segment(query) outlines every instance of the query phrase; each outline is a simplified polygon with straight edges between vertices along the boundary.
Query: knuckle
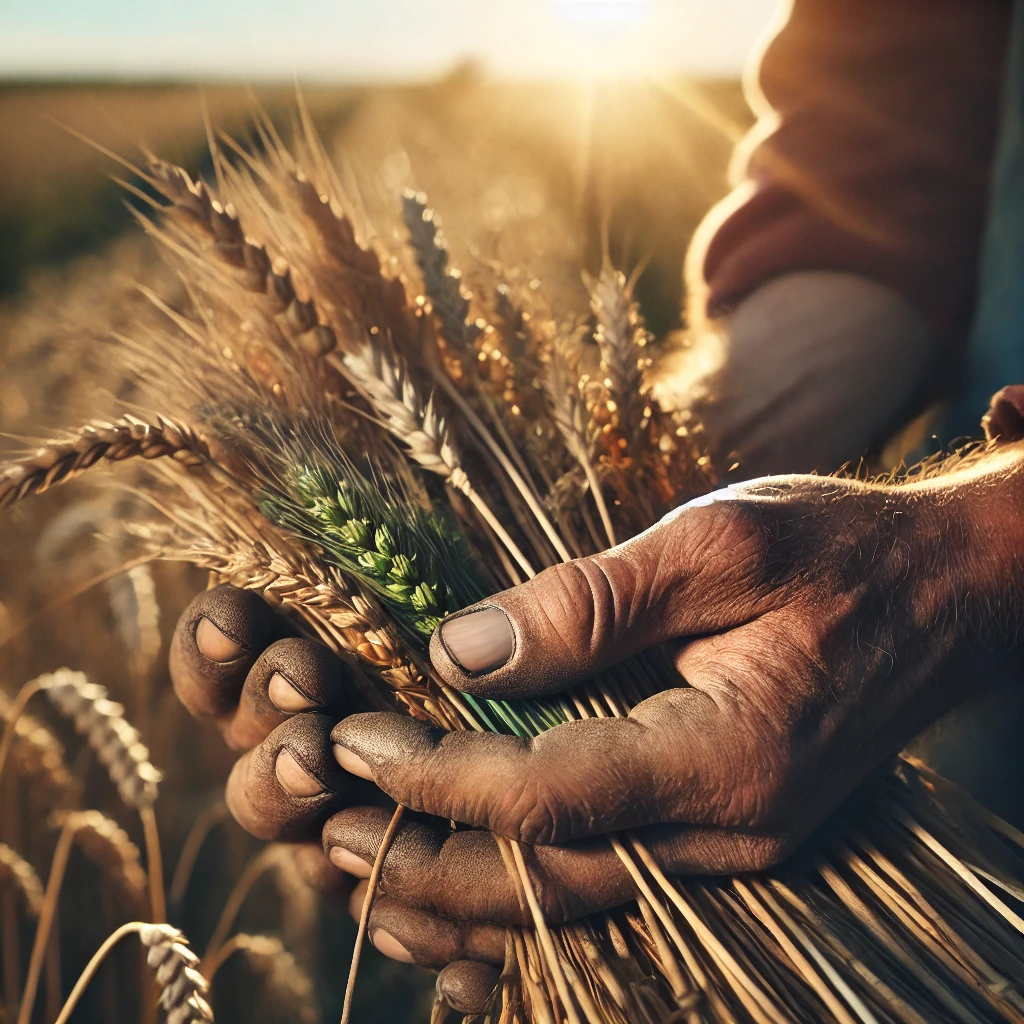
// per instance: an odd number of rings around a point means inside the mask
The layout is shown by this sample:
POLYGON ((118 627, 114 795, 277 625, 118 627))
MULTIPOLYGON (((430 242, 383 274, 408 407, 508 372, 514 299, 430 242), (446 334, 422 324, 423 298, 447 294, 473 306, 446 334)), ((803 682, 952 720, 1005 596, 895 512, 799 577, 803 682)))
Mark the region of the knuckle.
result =
POLYGON ((751 842, 738 869, 755 872, 763 872, 771 869, 782 863, 790 854, 792 847, 783 837, 773 835, 756 837, 751 842))
POLYGON ((566 840, 569 829, 566 824, 562 803, 548 779, 530 778, 508 788, 494 810, 495 826, 499 832, 529 845, 549 845, 566 840))
POLYGON ((576 657, 583 653, 578 649, 581 638, 591 637, 591 648, 595 639, 600 636, 602 623, 606 621, 611 603, 607 580, 594 563, 580 560, 551 567, 539 575, 530 591, 531 620, 548 624, 545 632, 550 640, 560 644, 564 654, 576 657))

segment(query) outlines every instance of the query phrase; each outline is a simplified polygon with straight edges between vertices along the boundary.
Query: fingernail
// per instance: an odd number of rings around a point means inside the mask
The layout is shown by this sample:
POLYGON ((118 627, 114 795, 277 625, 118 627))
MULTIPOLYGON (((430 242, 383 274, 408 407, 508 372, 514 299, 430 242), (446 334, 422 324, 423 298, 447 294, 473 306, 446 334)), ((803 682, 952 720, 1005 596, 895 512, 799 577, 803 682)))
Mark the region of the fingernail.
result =
POLYGON ((338 744, 333 744, 334 756, 340 766, 349 773, 373 782, 373 774, 368 764, 360 757, 346 748, 338 744))
POLYGON ((275 772, 280 785, 291 795, 297 797, 307 797, 316 795, 323 792, 324 788, 322 784, 307 772, 299 763, 289 749, 283 747, 278 755, 275 765, 275 772))
POLYGON ((330 861, 341 870, 358 878, 369 878, 372 870, 372 865, 350 851, 339 846, 333 846, 330 851, 330 861))
POLYGON ((514 647, 514 636, 511 625, 505 612, 497 608, 487 608, 445 621, 440 628, 441 639, 449 654, 463 670, 469 673, 479 673, 493 670, 505 664, 512 655, 514 647))
POLYGON ((203 656, 214 662, 228 662, 237 658, 245 652, 245 648, 228 636, 208 618, 204 616, 200 620, 197 627, 195 636, 198 649, 203 656))
POLYGON ((406 948, 388 932, 381 929, 376 929, 370 938, 373 944, 381 953, 390 958, 400 962, 413 963, 413 958, 406 948))
POLYGON ((319 705, 304 694, 279 672, 275 672, 268 683, 268 696, 272 703, 282 712, 289 713, 304 711, 319 705))

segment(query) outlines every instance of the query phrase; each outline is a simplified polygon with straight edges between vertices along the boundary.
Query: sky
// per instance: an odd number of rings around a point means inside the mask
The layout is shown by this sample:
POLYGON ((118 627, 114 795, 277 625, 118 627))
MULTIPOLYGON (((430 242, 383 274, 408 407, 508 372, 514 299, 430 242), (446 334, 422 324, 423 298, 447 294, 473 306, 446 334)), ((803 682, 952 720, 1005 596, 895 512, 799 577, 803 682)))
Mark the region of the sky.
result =
POLYGON ((772 17, 779 0, 390 0, 0 0, 0 77, 178 77, 329 80, 412 80, 435 76, 464 61, 473 59, 494 75, 509 77, 622 77, 669 74, 736 75, 772 17))

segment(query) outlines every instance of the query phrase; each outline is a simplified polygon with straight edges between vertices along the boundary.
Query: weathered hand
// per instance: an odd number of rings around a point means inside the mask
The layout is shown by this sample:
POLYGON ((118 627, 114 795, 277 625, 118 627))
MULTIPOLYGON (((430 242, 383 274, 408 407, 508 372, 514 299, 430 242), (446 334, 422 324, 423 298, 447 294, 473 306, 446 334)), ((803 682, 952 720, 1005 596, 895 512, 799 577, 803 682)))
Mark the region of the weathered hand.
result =
MULTIPOLYGON (((500 964, 504 948, 494 923, 520 922, 521 913, 496 843, 487 831, 454 831, 436 819, 452 819, 531 844, 526 860, 546 914, 557 921, 613 906, 633 893, 629 877, 601 833, 633 828, 669 873, 762 869, 784 858, 868 773, 964 696, 965 667, 989 686, 1013 660, 1024 537, 1020 453, 1010 449, 957 476, 896 488, 828 478, 792 477, 755 481, 680 510, 643 535, 607 553, 553 569, 444 623, 432 643, 433 664, 451 686, 489 697, 527 697, 559 691, 653 644, 673 644, 676 666, 685 682, 639 704, 626 719, 592 719, 560 726, 531 741, 469 732, 447 734, 398 714, 362 714, 341 721, 332 734, 338 761, 347 771, 371 779, 403 805, 436 816, 404 825, 385 863, 381 900, 370 923, 389 949, 431 966, 463 958, 500 964)), ((386 811, 352 807, 335 814, 323 831, 334 862, 367 875, 388 819, 386 811)), ((446 969, 441 981, 465 1009, 494 981, 494 970, 463 962, 446 969)))
POLYGON ((329 733, 337 721, 351 709, 341 663, 321 644, 289 635, 287 623, 256 595, 226 585, 200 594, 181 616, 172 641, 169 666, 176 692, 194 716, 214 723, 232 749, 247 751, 234 766, 227 787, 227 800, 236 819, 253 834, 266 839, 285 839, 295 842, 296 863, 309 882, 320 889, 347 893, 356 882, 330 866, 322 852, 319 839, 322 822, 347 799, 366 804, 380 797, 376 788, 343 772, 329 754, 329 733))
MULTIPOLYGON (((1022 457, 1013 445, 959 475, 899 488, 807 476, 761 480, 692 504, 614 551, 556 568, 447 621, 432 642, 434 665, 453 687, 492 697, 525 697, 558 691, 655 643, 669 645, 682 678, 620 720, 594 719, 564 725, 531 742, 474 733, 444 734, 404 716, 383 714, 350 715, 331 732, 337 766, 326 753, 331 716, 302 713, 271 730, 284 717, 272 705, 298 710, 270 680, 275 619, 260 601, 227 589, 204 595, 184 617, 174 652, 176 686, 190 707, 213 718, 236 746, 260 741, 232 773, 230 805, 244 825, 260 836, 303 836, 326 818, 322 840, 335 868, 366 878, 390 815, 371 786, 359 795, 359 775, 423 815, 409 815, 387 859, 370 929, 377 947, 393 956, 444 969, 439 982, 452 1004, 470 1011, 489 993, 505 950, 501 924, 523 920, 497 844, 487 830, 525 841, 534 884, 550 919, 563 920, 625 901, 632 893, 631 881, 601 833, 633 827, 668 872, 729 871, 764 867, 784 857, 868 772, 965 695, 961 670, 969 654, 974 678, 993 682, 1010 660, 1020 608, 1022 457), (480 828, 452 832, 449 817, 480 828)), ((315 646, 292 640, 311 659, 284 671, 324 708, 341 686, 338 667, 315 646)))

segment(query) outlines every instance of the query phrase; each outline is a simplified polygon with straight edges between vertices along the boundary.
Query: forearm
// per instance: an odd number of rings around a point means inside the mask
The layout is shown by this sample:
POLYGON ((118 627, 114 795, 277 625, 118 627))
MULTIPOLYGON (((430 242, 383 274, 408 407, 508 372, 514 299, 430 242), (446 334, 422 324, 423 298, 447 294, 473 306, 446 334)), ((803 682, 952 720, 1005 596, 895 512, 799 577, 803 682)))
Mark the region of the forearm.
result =
POLYGON ((794 270, 821 269, 851 272, 886 285, 918 309, 937 337, 953 348, 962 337, 972 312, 979 244, 985 213, 990 162, 995 136, 1010 9, 1008 0, 906 0, 898 5, 879 0, 795 0, 790 18, 765 53, 759 68, 759 124, 741 147, 743 178, 736 191, 713 211, 696 236, 687 264, 691 324, 727 313, 763 282, 794 270))
POLYGON ((734 311, 695 333, 688 348, 668 358, 660 369, 657 396, 667 406, 693 404, 694 380, 703 378, 702 416, 720 473, 738 464, 732 476, 743 478, 786 472, 829 471, 859 457, 868 446, 884 441, 889 433, 914 412, 932 388, 938 347, 933 335, 918 312, 903 297, 878 283, 850 274, 814 271, 791 273, 769 281, 741 300, 734 311))

